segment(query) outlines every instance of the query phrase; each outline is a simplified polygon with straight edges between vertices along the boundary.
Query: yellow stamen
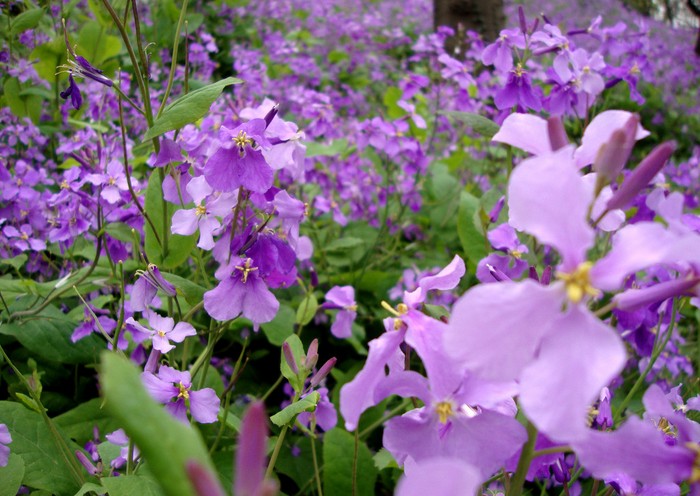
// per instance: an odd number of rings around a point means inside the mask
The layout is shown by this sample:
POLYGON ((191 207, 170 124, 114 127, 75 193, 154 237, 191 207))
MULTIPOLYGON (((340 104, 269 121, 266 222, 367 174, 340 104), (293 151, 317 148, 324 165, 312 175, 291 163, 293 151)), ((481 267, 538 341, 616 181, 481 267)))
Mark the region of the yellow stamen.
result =
POLYGON ((443 401, 438 403, 435 407, 435 409, 438 415, 439 419, 442 424, 446 424, 449 418, 454 415, 452 404, 447 401, 443 401))
POLYGON ((252 260, 249 257, 245 262, 244 266, 235 266, 235 269, 239 270, 243 272, 242 281, 244 283, 246 283, 248 278, 249 273, 258 270, 258 268, 256 267, 251 267, 252 260))
POLYGON ((205 205, 200 205, 196 206, 195 212, 198 217, 204 216, 207 212, 206 207, 205 205))
POLYGON ((591 285, 589 274, 592 267, 593 263, 588 261, 581 264, 571 273, 557 273, 557 278, 564 281, 568 298, 574 303, 578 303, 587 295, 594 297, 599 295, 599 291, 591 285))
POLYGON ((190 399, 189 398, 189 391, 181 382, 179 383, 178 384, 178 390, 179 388, 178 398, 182 398, 186 400, 190 399))
POLYGON ((693 462, 692 471, 690 477, 687 481, 691 484, 695 483, 700 482, 700 444, 696 443, 689 442, 684 445, 689 449, 696 454, 695 458, 693 462))

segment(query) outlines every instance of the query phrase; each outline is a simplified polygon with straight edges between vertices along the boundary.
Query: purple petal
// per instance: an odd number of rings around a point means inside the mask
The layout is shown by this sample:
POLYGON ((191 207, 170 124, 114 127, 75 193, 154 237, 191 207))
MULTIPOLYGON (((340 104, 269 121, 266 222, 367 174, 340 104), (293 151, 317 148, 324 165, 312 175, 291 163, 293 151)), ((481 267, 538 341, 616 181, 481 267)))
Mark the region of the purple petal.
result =
POLYGON ((331 332, 334 337, 341 339, 346 339, 352 337, 352 324, 356 318, 357 312, 341 310, 336 315, 335 320, 331 327, 331 332))
POLYGON ((179 343, 183 341, 187 337, 196 335, 196 331, 192 325, 188 323, 184 322, 178 322, 173 329, 173 330, 167 333, 167 337, 171 340, 179 343))
POLYGON ((216 422, 220 405, 220 401, 213 389, 209 388, 205 388, 198 391, 190 391, 190 411, 193 419, 200 423, 211 423, 216 422))
POLYGON ((188 209, 186 210, 182 209, 177 211, 172 215, 171 232, 174 234, 184 235, 185 236, 193 234, 197 230, 198 224, 198 219, 195 209, 188 209))
POLYGON ((167 353, 176 347, 171 344, 166 337, 161 337, 158 333, 154 333, 152 337, 152 342, 153 348, 163 353, 167 353))
POLYGON ((560 288, 553 286, 543 286, 531 280, 519 282, 507 282, 476 286, 463 295, 455 304, 445 336, 445 348, 448 354, 467 368, 483 378, 504 381, 517 379, 522 371, 533 359, 543 337, 554 330, 552 320, 559 315, 564 297, 560 288))
MULTIPOLYGON (((574 155, 576 163, 579 168, 593 163, 601 146, 609 141, 613 133, 617 130, 623 128, 633 114, 629 112, 620 110, 608 110, 597 115, 590 123, 585 130, 582 139, 582 144, 576 151, 574 155)), ((651 134, 638 124, 635 140, 639 140, 651 134)))
POLYGON ((521 377, 520 405, 525 413, 541 432, 554 441, 568 442, 584 438, 588 430, 587 425, 588 409, 600 392, 622 369, 626 361, 626 352, 622 342, 615 332, 584 309, 574 306, 568 313, 552 323, 555 330, 543 339, 536 361, 524 370, 521 377))
POLYGON ((458 458, 439 457, 406 466, 406 472, 397 485, 396 496, 422 496, 430 494, 441 495, 456 495, 460 494, 471 495, 476 493, 482 478, 477 470, 458 458))
POLYGON ((142 373, 141 375, 142 381, 146 389, 155 400, 161 403, 166 403, 179 394, 179 389, 171 384, 173 383, 164 381, 152 374, 148 373, 142 373))
POLYGON ((355 292, 352 286, 335 286, 325 294, 325 299, 341 308, 344 308, 352 306, 356 304, 355 299, 355 292))
POLYGON ((592 199, 589 190, 579 174, 572 160, 570 147, 565 147, 558 151, 547 155, 526 160, 518 165, 511 176, 508 190, 509 206, 509 223, 515 228, 533 235, 542 243, 553 246, 560 252, 563 262, 562 271, 574 270, 584 259, 586 252, 593 242, 594 233, 588 222, 588 209, 592 199))
POLYGON ((234 494, 241 496, 253 496, 260 495, 264 482, 264 477, 266 466, 266 451, 267 429, 265 408, 263 402, 254 402, 247 410, 242 420, 235 461, 235 471, 234 494))
POLYGON ((547 121, 541 117, 531 114, 513 113, 505 119, 499 131, 493 136, 492 141, 502 142, 523 150, 535 155, 542 155, 552 151, 547 128, 547 121))

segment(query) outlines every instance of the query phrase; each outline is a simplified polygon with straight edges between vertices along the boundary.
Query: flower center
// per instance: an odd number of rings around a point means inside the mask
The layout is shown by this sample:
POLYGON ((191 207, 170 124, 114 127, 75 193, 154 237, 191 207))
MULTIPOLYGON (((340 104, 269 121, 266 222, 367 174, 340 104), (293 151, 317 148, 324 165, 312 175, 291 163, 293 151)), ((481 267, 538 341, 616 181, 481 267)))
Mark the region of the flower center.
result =
POLYGON ((195 212, 198 217, 204 216, 207 212, 206 207, 205 205, 200 205, 196 206, 195 212))
POLYGON ((157 330, 156 333, 161 337, 165 337, 166 335, 166 333, 165 332, 161 330, 157 330))
POLYGON ((557 278, 564 281, 568 298, 574 303, 578 303, 587 295, 595 297, 599 295, 599 291, 591 285, 589 274, 593 264, 589 261, 580 264, 572 273, 557 273, 557 278))
POLYGON ((258 268, 256 267, 251 267, 252 261, 250 258, 247 258, 244 265, 242 266, 235 266, 235 269, 242 271, 243 275, 242 276, 242 282, 246 284, 248 277, 249 273, 258 270, 258 268))
POLYGON ((401 317, 407 313, 408 313, 408 307, 403 303, 398 304, 395 310, 391 305, 385 301, 381 301, 381 306, 386 310, 397 317, 394 320, 394 330, 400 330, 402 322, 401 317))
POLYGON ((513 71, 518 78, 522 77, 525 71, 520 63, 518 63, 516 67, 513 70, 513 71))
POLYGON ((189 389, 186 387, 180 382, 179 384, 178 382, 178 390, 179 388, 178 398, 182 398, 186 400, 190 399, 189 398, 189 389))
POLYGON ((453 413, 453 408, 451 403, 447 401, 443 401, 438 403, 435 407, 436 412, 438 415, 439 419, 442 424, 446 424, 449 418, 453 416, 454 412, 453 413))
POLYGON ((248 136, 246 132, 242 130, 238 132, 238 135, 232 138, 237 147, 242 151, 246 145, 253 146, 253 140, 248 136))

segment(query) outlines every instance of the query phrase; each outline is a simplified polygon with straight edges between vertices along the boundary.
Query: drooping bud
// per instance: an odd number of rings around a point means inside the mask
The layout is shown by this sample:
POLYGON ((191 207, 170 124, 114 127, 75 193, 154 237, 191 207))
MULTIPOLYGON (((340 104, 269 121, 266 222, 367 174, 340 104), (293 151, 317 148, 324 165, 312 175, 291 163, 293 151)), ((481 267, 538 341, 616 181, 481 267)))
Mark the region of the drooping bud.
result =
POLYGON ((266 128, 270 125, 272 121, 277 114, 279 109, 279 104, 275 104, 269 112, 265 115, 264 119, 266 124, 266 128))
POLYGON ((640 191, 644 189, 654 177, 663 167, 672 154, 676 147, 675 142, 665 142, 656 147, 647 155, 624 181, 620 187, 610 199, 607 204, 607 210, 621 209, 629 205, 640 191))
POLYGON ((312 389, 318 386, 322 381, 330 372, 333 367, 337 361, 337 358, 333 357, 326 362, 324 364, 315 375, 311 378, 310 382, 310 386, 312 389))
POLYGON ((547 121, 547 129, 552 151, 556 151, 564 147, 569 144, 568 137, 562 121, 561 117, 557 116, 550 116, 547 121))
POLYGON ((204 466, 195 460, 188 460, 185 465, 185 470, 188 478, 194 487, 195 493, 199 496, 225 496, 226 494, 216 477, 204 466))
POLYGON ((100 472, 95 465, 88 458, 82 451, 76 449, 75 454, 78 460, 85 468, 90 475, 96 475, 100 472))
POLYGON ((294 374, 298 374, 299 370, 289 343, 285 341, 282 346, 283 355, 287 364, 290 368, 294 374))

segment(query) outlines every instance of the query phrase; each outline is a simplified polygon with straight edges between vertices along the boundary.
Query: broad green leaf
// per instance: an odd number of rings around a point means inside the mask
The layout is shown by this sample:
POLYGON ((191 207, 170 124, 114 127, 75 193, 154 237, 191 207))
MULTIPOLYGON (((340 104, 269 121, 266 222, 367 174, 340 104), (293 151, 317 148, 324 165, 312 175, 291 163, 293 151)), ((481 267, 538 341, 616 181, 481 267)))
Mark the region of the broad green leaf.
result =
POLYGON ((104 228, 105 232, 115 239, 121 241, 125 243, 130 244, 134 241, 134 237, 132 233, 132 227, 124 223, 120 222, 113 222, 108 224, 104 228))
POLYGON ((270 420, 276 425, 280 427, 287 424, 291 423, 299 413, 306 412, 311 412, 316 410, 317 405, 320 400, 320 395, 318 392, 314 392, 286 407, 281 411, 271 417, 270 420))
POLYGON ((315 315, 318 308, 318 302, 316 298, 313 293, 308 293, 305 297, 300 303, 296 313, 296 323, 303 326, 307 324, 312 320, 315 315))
POLYGON ((490 139, 499 131, 500 126, 491 120, 479 114, 459 111, 443 111, 439 113, 463 122, 479 134, 490 139))
POLYGON ((261 325, 263 332, 270 343, 276 346, 281 346, 288 337, 294 333, 295 313, 293 309, 286 305, 281 304, 279 309, 274 319, 270 322, 261 325))
POLYGON ((105 347, 105 341, 94 334, 88 336, 74 343, 71 340, 71 335, 78 324, 69 319, 55 307, 49 306, 39 314, 30 319, 15 323, 7 324, 0 324, 0 334, 13 336, 28 350, 33 354, 58 363, 75 364, 96 362, 100 353, 105 347))
POLYGON ((77 442, 82 445, 93 438, 93 428, 97 427, 101 433, 109 433, 118 429, 119 425, 115 419, 102 407, 104 401, 99 398, 94 398, 54 418, 54 422, 61 428, 66 435, 77 442))
POLYGON ((178 294, 184 296, 185 300, 191 305, 195 305, 203 300, 203 296, 207 289, 189 280, 171 273, 161 272, 164 278, 175 286, 178 294))
POLYGON ((12 267, 17 270, 20 270, 24 265, 28 259, 27 255, 23 253, 11 258, 0 259, 0 265, 8 265, 12 267))
POLYGON ((12 452, 12 447, 7 466, 0 467, 0 496, 16 496, 25 474, 25 465, 22 457, 12 452))
MULTIPOLYGON (((65 42, 61 34, 49 42, 38 46, 37 45, 28 58, 37 61, 33 66, 41 78, 52 83, 58 79, 56 74, 58 70, 57 67, 66 63, 66 51, 65 42)), ((64 74, 62 81, 65 81, 63 88, 68 87, 67 78, 64 74)))
POLYGON ((96 483, 88 482, 83 485, 80 489, 74 496, 83 496, 93 492, 97 494, 102 495, 108 491, 104 487, 96 483))
POLYGON ((338 156, 343 154, 348 148, 348 143, 347 139, 337 139, 328 144, 322 144, 310 141, 303 144, 307 147, 305 156, 309 158, 317 156, 338 156))
POLYGON ((22 480, 22 484, 38 489, 42 489, 57 494, 74 494, 79 488, 81 484, 72 478, 68 463, 41 415, 28 409, 16 402, 0 401, 0 418, 8 427, 12 440, 10 446, 11 452, 21 457, 24 463, 24 476, 22 480))
POLYGON ((34 8, 24 12, 15 17, 11 23, 10 36, 14 37, 27 30, 35 28, 41 20, 44 14, 43 8, 34 8))
POLYGON ((36 95, 31 95, 21 96, 22 89, 18 78, 8 78, 5 82, 3 87, 5 99, 13 114, 19 117, 30 117, 35 123, 38 122, 41 113, 42 103, 42 98, 36 95))
POLYGON ((373 457, 374 463, 376 468, 381 471, 386 468, 398 468, 398 465, 394 458, 391 454, 386 448, 381 448, 373 457))
POLYGON ((387 109, 387 115, 392 119, 397 119, 407 114, 406 110, 397 105, 402 96, 402 92, 400 88, 396 87, 388 87, 383 97, 383 102, 387 109))
POLYGON ((172 216, 177 209, 174 205, 163 200, 162 185, 159 172, 153 172, 150 177, 146 193, 145 204, 145 209, 154 225, 161 243, 164 242, 164 221, 167 222, 166 229, 169 237, 167 253, 163 256, 162 249, 157 240, 149 223, 145 223, 145 248, 149 261, 156 264, 162 269, 171 269, 177 267, 186 261, 197 241, 197 233, 190 236, 170 235, 170 227, 172 216), (166 213, 164 218, 164 207, 166 213))
POLYGON ((108 29, 104 27, 97 21, 89 21, 82 26, 78 38, 78 44, 76 52, 86 58, 91 64, 99 69, 101 64, 108 59, 117 55, 121 52, 122 48, 121 38, 108 34, 108 29))
MULTIPOLYGON (((275 473, 287 475, 296 483, 298 487, 304 487, 307 482, 314 476, 314 470, 312 453, 311 448, 311 439, 306 436, 294 439, 294 446, 299 449, 298 454, 290 449, 282 449, 279 454, 275 468, 275 473)), ((317 462, 320 467, 323 463, 322 458, 321 444, 316 439, 317 462)))
POLYGON ((219 413, 218 418, 220 422, 224 422, 225 425, 236 433, 240 433, 241 423, 241 419, 237 416, 230 412, 226 412, 226 416, 225 419, 223 414, 224 410, 221 410, 219 413))
POLYGON ((106 402, 105 406, 119 421, 127 434, 140 449, 142 457, 148 462, 149 470, 162 486, 165 494, 176 496, 195 496, 195 491, 185 472, 185 463, 190 460, 195 460, 214 474, 214 469, 201 436, 190 426, 177 421, 164 410, 162 406, 154 401, 147 392, 142 384, 138 369, 126 359, 113 353, 104 352, 102 356, 102 369, 100 375, 100 381, 106 402))
POLYGON ((146 133, 144 137, 144 141, 154 138, 166 132, 180 128, 185 125, 196 121, 205 115, 209 110, 214 101, 219 97, 225 87, 235 84, 240 84, 244 81, 231 77, 222 80, 186 94, 182 96, 166 107, 161 115, 156 120, 153 126, 146 133))
POLYGON ((128 495, 151 496, 161 496, 164 494, 158 484, 150 477, 138 475, 123 475, 118 477, 109 477, 101 479, 101 483, 109 492, 110 496, 128 495))
POLYGON ((356 491, 353 491, 353 458, 355 450, 355 442, 354 435, 340 428, 336 428, 324 434, 323 455, 324 460, 323 481, 323 493, 335 496, 354 496, 375 495, 374 487, 377 473, 371 452, 363 441, 359 441, 356 471, 356 491))
POLYGON ((481 228, 479 218, 480 203, 478 199, 466 192, 462 192, 459 205, 457 229, 460 240, 465 256, 475 265, 489 253, 488 242, 481 228))

